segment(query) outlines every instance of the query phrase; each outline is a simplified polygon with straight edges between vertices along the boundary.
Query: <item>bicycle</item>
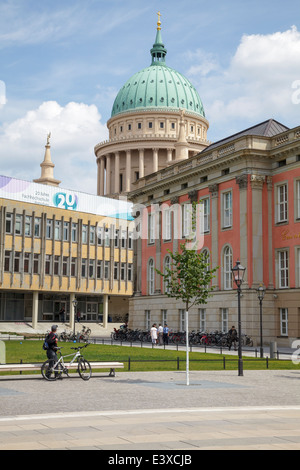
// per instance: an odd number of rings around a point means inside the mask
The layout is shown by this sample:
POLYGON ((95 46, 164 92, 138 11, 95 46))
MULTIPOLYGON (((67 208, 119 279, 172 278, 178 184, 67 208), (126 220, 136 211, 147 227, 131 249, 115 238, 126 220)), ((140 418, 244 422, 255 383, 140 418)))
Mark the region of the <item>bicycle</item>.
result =
POLYGON ((83 346, 79 347, 72 347, 70 348, 76 350, 76 352, 65 356, 62 355, 61 350, 63 348, 57 348, 60 354, 60 357, 56 363, 52 360, 46 360, 41 367, 41 371, 43 378, 49 381, 53 381, 60 378, 64 372, 69 378, 68 370, 73 364, 77 360, 78 364, 77 371, 80 377, 84 380, 89 380, 92 374, 91 366, 89 362, 84 358, 80 351, 82 349, 88 346, 91 343, 88 343, 83 346), (64 364, 64 358, 74 356, 68 365, 64 364))

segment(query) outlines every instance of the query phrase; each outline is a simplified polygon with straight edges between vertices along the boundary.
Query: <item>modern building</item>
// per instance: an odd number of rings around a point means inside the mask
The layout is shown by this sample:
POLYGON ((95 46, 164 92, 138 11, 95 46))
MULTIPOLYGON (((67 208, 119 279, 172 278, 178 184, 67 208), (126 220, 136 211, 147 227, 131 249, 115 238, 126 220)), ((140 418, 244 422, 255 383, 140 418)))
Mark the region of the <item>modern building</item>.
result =
POLYGON ((168 325, 175 330, 185 330, 185 314, 184 305, 166 295, 162 279, 155 269, 162 271, 171 264, 168 250, 176 252, 189 233, 188 221, 192 201, 200 202, 203 218, 197 235, 200 242, 199 249, 206 252, 212 267, 219 267, 213 283, 215 289, 207 304, 194 307, 190 312, 189 323, 191 329, 206 331, 228 331, 232 325, 237 325, 237 295, 232 280, 231 270, 238 258, 246 270, 245 282, 242 287, 242 330, 253 337, 258 345, 260 338, 259 303, 256 290, 261 283, 266 287, 266 293, 263 302, 263 342, 275 341, 282 346, 288 346, 300 335, 300 127, 291 129, 271 119, 211 145, 198 154, 138 180, 129 196, 132 202, 138 205, 137 219, 144 235, 137 242, 136 262, 137 278, 134 295, 130 301, 130 325, 139 328, 148 328, 153 322, 160 323, 167 321, 168 325))
POLYGON ((149 66, 136 73, 126 82, 117 95, 112 108, 111 118, 107 122, 109 133, 109 140, 95 145, 95 151, 97 166, 97 194, 115 197, 120 194, 126 194, 132 190, 134 181, 154 173, 176 162, 187 159, 203 150, 209 143, 207 139, 207 131, 209 126, 199 94, 189 80, 166 64, 166 50, 161 38, 161 24, 158 20, 156 39, 151 52, 152 61, 149 66))
POLYGON ((33 329, 41 321, 60 321, 59 312, 65 308, 65 320, 74 325, 74 315, 80 312, 81 320, 95 322, 103 321, 103 325, 107 326, 108 314, 113 320, 115 315, 126 315, 128 311, 128 298, 133 294, 133 244, 129 225, 131 217, 131 204, 113 199, 104 198, 58 187, 59 181, 54 179, 48 136, 44 161, 41 165, 41 183, 31 182, 0 176, 0 321, 32 322, 33 329))

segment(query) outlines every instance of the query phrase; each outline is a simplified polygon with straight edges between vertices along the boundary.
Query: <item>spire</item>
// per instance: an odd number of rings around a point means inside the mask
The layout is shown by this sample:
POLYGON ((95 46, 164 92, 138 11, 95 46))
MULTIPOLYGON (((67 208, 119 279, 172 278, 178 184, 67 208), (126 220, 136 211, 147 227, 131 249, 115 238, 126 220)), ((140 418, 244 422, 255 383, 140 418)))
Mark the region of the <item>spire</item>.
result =
POLYGON ((45 153, 43 162, 40 164, 41 168, 41 177, 38 179, 33 180, 34 182, 42 184, 49 185, 58 186, 61 182, 61 181, 54 179, 53 170, 55 166, 52 162, 51 157, 50 148, 50 140, 51 134, 50 132, 47 136, 47 142, 45 146, 45 153))
POLYGON ((157 30, 155 42, 153 45, 153 48, 151 49, 152 63, 151 65, 160 65, 165 64, 165 57, 167 53, 167 51, 162 41, 161 32, 161 24, 160 17, 161 19, 161 14, 159 11, 158 14, 157 30))

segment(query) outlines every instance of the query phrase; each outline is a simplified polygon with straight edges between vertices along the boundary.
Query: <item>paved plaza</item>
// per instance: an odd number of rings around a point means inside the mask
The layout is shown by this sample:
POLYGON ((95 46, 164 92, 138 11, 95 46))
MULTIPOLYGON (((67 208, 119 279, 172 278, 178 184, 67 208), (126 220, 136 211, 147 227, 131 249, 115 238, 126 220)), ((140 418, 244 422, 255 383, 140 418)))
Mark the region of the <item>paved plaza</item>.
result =
POLYGON ((300 449, 300 371, 265 371, 244 371, 244 377, 238 377, 237 371, 190 372, 190 385, 186 387, 185 372, 117 372, 116 377, 108 377, 103 373, 94 374, 89 382, 84 382, 76 375, 53 383, 44 381, 39 375, 0 378, 0 450, 29 449, 87 449, 117 451, 150 450, 163 451, 217 449, 268 449, 277 450, 300 449))

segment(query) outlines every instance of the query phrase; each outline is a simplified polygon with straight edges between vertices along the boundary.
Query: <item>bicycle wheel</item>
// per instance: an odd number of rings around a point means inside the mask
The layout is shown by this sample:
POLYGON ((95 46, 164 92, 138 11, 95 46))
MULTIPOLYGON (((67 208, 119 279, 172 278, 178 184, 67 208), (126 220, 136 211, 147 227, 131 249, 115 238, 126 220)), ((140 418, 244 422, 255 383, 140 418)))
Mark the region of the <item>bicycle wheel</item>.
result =
POLYGON ((53 369, 53 367, 50 367, 50 361, 48 360, 44 362, 41 368, 41 371, 43 378, 49 381, 53 381, 61 377, 63 370, 62 365, 60 362, 57 366, 56 369, 53 369))
POLYGON ((88 361, 84 359, 80 359, 78 362, 78 372, 80 376, 83 380, 89 380, 92 374, 92 370, 89 362, 88 361))

